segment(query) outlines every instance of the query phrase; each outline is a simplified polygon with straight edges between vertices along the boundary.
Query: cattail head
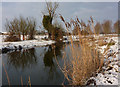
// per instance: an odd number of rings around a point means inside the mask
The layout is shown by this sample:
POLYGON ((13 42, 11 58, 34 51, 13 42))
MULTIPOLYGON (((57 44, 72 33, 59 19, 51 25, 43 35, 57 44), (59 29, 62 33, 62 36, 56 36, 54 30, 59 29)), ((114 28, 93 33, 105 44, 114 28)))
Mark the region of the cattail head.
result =
POLYGON ((87 24, 83 23, 83 26, 86 27, 86 25, 87 24))
POLYGON ((70 21, 71 26, 73 23, 73 26, 75 26, 75 22, 72 18, 70 21))
POLYGON ((93 23, 93 19, 91 15, 90 18, 92 23, 93 23))
POLYGON ((67 28, 71 27, 70 23, 66 22, 65 25, 67 28))
POLYGON ((61 14, 58 15, 60 15, 60 19, 65 23, 65 21, 61 14))
POLYGON ((80 23, 79 19, 78 18, 77 16, 77 22, 80 23))

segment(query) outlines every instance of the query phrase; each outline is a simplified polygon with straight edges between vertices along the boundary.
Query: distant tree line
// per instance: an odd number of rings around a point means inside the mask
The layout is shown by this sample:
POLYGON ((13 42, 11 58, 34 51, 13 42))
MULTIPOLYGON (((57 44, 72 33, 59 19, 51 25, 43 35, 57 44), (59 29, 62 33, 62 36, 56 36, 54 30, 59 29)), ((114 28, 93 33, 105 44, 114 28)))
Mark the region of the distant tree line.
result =
MULTIPOLYGON (((112 21, 108 20, 105 21, 101 24, 102 23, 98 22, 94 25, 96 26, 91 27, 92 24, 88 21, 88 23, 86 26, 85 22, 81 21, 81 30, 80 28, 81 34, 85 35, 92 34, 96 33, 94 34, 114 34, 112 33, 116 34, 120 34, 120 28, 119 21, 116 21, 112 27, 112 21), (82 27, 83 26, 85 27, 82 27)), ((73 31, 73 35, 78 35, 78 31, 76 27, 74 27, 73 31)))
MULTIPOLYGON (((53 21, 56 16, 56 11, 59 6, 59 4, 55 2, 54 3, 50 2, 46 2, 46 8, 47 14, 45 14, 44 12, 43 17, 42 23, 44 28, 47 32, 48 33, 48 37, 49 39, 59 41, 61 39, 63 39, 63 35, 73 34, 74 35, 78 35, 80 31, 81 35, 95 34, 93 33, 98 34, 109 34, 113 33, 120 34, 120 30, 119 21, 116 21, 112 27, 112 21, 108 20, 104 21, 102 24, 99 22, 98 21, 95 25, 93 18, 91 16, 89 21, 88 19, 88 24, 87 24, 82 20, 79 21, 77 17, 76 20, 79 24, 79 25, 75 23, 71 23, 75 25, 74 26, 73 30, 71 31, 73 32, 68 33, 70 32, 65 32, 65 30, 62 26, 61 24, 56 21, 54 24, 53 21)), ((15 38, 17 42, 18 41, 22 39, 21 38, 21 35, 23 39, 21 40, 29 39, 34 39, 34 35, 37 34, 45 34, 47 33, 43 31, 41 32, 36 32, 36 22, 34 18, 25 18, 21 16, 18 18, 14 18, 14 19, 10 21, 11 20, 6 20, 5 27, 7 31, 8 33, 9 31, 9 35, 6 40, 7 41, 11 40, 11 38, 15 38), (28 38, 25 38, 26 37, 28 38)), ((68 26, 70 25, 70 23, 68 23, 64 25, 68 26)), ((72 19, 71 22, 73 22, 72 19)))

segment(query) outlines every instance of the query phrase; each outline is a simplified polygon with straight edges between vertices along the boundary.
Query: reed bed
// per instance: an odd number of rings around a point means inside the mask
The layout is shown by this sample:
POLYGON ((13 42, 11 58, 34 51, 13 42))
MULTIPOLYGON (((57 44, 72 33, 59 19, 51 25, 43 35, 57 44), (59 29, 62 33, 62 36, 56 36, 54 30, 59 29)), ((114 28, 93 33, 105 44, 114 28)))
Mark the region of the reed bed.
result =
MULTIPOLYGON (((72 27, 72 26, 77 28, 78 29, 79 41, 78 45, 73 43, 72 35, 68 35, 70 36, 71 44, 70 51, 71 57, 69 59, 66 57, 63 58, 64 62, 64 66, 62 67, 61 68, 62 71, 66 79, 68 80, 70 86, 71 85, 85 85, 87 80, 92 76, 95 75, 96 72, 99 72, 103 64, 104 57, 98 52, 97 47, 95 48, 97 49, 93 48, 92 49, 89 45, 89 41, 88 38, 86 38, 83 34, 82 36, 80 31, 81 27, 85 27, 86 26, 85 24, 80 22, 78 18, 75 19, 77 20, 71 20, 70 23, 66 22, 65 22, 64 18, 60 15, 61 20, 63 21, 65 25, 68 32, 70 32, 70 31, 72 27)), ((91 21, 90 21, 93 28, 93 20, 91 16, 91 21)), ((92 38, 94 38, 93 35, 92 38)))

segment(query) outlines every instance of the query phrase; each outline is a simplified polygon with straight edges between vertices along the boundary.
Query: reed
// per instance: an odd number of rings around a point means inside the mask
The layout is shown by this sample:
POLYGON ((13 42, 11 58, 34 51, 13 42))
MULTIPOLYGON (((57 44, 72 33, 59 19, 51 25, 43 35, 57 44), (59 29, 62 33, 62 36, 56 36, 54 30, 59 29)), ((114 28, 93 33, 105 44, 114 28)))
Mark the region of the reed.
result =
MULTIPOLYGON (((71 45, 70 50, 70 54, 72 55, 68 60, 65 56, 63 59, 64 61, 64 65, 61 69, 66 79, 68 80, 70 86, 71 85, 85 85, 85 84, 87 80, 88 79, 96 73, 96 71, 100 71, 101 68, 103 64, 104 57, 98 52, 97 47, 95 48, 97 49, 93 48, 92 49, 89 45, 89 41, 88 38, 87 38, 83 35, 82 35, 80 31, 81 27, 84 28, 85 26, 85 25, 82 21, 81 23, 77 17, 76 20, 73 20, 69 22, 71 23, 65 22, 65 19, 60 15, 61 20, 63 21, 65 25, 68 32, 73 28, 70 26, 76 27, 78 31, 79 38, 79 42, 78 44, 74 44, 73 42, 72 35, 68 35, 70 36, 71 45)), ((90 17, 92 25, 93 29, 94 28, 93 23, 94 23, 92 17, 90 17)), ((96 35, 94 31, 95 37, 96 35)), ((90 37, 94 38, 93 36, 90 37)))
POLYGON ((31 87, 30 75, 29 78, 28 83, 30 87, 31 87))
POLYGON ((23 87, 23 80, 21 75, 21 86, 23 87))
POLYGON ((4 63, 2 63, 3 65, 4 70, 6 74, 7 79, 8 81, 9 87, 11 87, 10 82, 10 80, 6 69, 4 63))

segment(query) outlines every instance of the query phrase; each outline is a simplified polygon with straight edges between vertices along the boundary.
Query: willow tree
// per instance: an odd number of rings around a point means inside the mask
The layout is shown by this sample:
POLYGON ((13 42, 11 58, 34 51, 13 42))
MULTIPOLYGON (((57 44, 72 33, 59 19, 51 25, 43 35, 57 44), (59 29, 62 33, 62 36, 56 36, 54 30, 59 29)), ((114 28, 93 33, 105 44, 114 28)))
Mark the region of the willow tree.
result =
POLYGON ((44 28, 48 31, 49 37, 51 39, 52 32, 54 31, 54 28, 52 24, 53 18, 55 17, 56 13, 56 9, 58 8, 59 4, 55 2, 54 3, 52 2, 46 2, 47 15, 44 14, 43 17, 43 22, 42 20, 44 28))
POLYGON ((43 19, 42 23, 43 21, 43 25, 44 27, 47 31, 49 35, 50 40, 51 39, 52 27, 52 18, 48 15, 44 15, 43 19))

